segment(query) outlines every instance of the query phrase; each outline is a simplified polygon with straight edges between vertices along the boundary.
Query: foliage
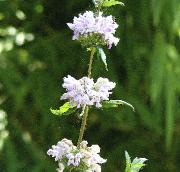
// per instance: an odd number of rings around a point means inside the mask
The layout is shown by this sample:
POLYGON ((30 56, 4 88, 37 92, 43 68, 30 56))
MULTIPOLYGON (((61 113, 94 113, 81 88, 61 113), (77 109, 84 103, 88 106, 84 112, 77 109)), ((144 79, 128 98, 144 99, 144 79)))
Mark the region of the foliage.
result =
POLYGON ((124 5, 124 3, 114 0, 104 0, 102 6, 106 7, 110 7, 116 5, 124 5))
POLYGON ((104 64, 107 71, 108 71, 108 68, 106 58, 107 58, 105 53, 104 52, 102 48, 98 48, 100 56, 101 56, 102 61, 104 64))
POLYGON ((130 104, 124 101, 120 100, 111 100, 107 101, 104 101, 103 106, 103 108, 107 108, 118 107, 124 105, 126 105, 132 108, 133 110, 134 111, 135 111, 134 107, 130 104))
POLYGON ((126 167, 125 172, 139 172, 142 168, 143 167, 145 166, 144 162, 148 159, 142 158, 138 158, 136 157, 131 163, 131 159, 127 151, 125 152, 126 162, 126 167))
POLYGON ((74 108, 75 107, 69 104, 71 103, 67 102, 65 104, 61 106, 58 110, 55 110, 51 108, 50 110, 52 113, 52 114, 60 116, 64 115, 68 115, 74 112, 75 112, 76 109, 74 108))
MULTIPOLYGON (((119 20, 120 28, 118 32, 121 38, 120 44, 116 47, 110 55, 107 51, 107 60, 113 70, 107 73, 101 61, 97 56, 93 75, 97 76, 102 75, 110 78, 120 84, 116 85, 115 94, 110 98, 114 99, 121 98, 133 104, 136 110, 135 114, 127 108, 117 109, 107 109, 93 111, 89 114, 91 123, 85 137, 91 138, 90 143, 100 143, 103 153, 103 157, 108 157, 108 162, 103 168, 103 172, 120 171, 124 168, 120 161, 123 157, 123 151, 128 150, 134 155, 144 156, 151 160, 146 171, 155 171, 178 172, 180 167, 178 161, 180 149, 180 116, 179 102, 180 90, 180 5, 179 0, 168 1, 164 0, 137 1, 127 0, 124 8, 114 8, 113 13, 119 20)), ((82 52, 81 48, 76 42, 72 43, 71 35, 66 26, 73 16, 90 6, 90 0, 48 1, 36 0, 26 1, 17 1, 5 0, 0 2, 0 109, 6 110, 8 123, 6 127, 9 134, 0 153, 0 166, 2 172, 15 172, 23 171, 27 172, 54 171, 56 165, 47 157, 46 152, 49 146, 64 136, 71 138, 76 142, 80 122, 72 114, 66 119, 50 116, 49 107, 58 107, 60 103, 56 101, 63 92, 60 87, 61 78, 70 73, 79 78, 87 69, 88 55, 86 51, 82 52), (27 39, 28 33, 33 35, 34 39, 27 39)))

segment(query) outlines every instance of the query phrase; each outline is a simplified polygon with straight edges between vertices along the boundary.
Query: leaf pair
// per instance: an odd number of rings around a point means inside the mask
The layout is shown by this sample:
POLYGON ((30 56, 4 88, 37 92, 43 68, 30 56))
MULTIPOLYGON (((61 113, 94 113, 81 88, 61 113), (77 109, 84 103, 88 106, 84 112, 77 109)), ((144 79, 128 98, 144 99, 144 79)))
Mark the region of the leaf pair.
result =
MULTIPOLYGON (((67 101, 64 105, 59 108, 60 109, 55 110, 51 108, 50 110, 52 114, 59 116, 69 115, 76 111, 77 108, 74 106, 73 106, 68 102, 67 101)), ((120 100, 107 100, 109 101, 104 101, 102 104, 102 108, 118 108, 119 106, 126 105, 132 108, 134 112, 134 107, 130 104, 124 101, 120 100)), ((86 106, 84 106, 81 114, 80 115, 81 117, 84 113, 84 110, 86 106)))

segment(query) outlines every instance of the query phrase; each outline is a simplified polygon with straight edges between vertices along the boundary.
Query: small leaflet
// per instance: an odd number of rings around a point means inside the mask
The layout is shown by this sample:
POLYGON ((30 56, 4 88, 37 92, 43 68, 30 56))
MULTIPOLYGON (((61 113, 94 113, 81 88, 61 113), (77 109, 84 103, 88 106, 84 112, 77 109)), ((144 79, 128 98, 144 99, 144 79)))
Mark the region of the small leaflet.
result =
POLYGON ((102 6, 106 7, 110 7, 116 5, 120 5, 124 6, 124 3, 116 0, 105 0, 102 5, 102 6))
POLYGON ((108 108, 119 107, 119 105, 125 105, 131 107, 134 112, 135 110, 135 109, 131 104, 126 102, 122 100, 107 100, 109 101, 104 101, 103 104, 103 108, 108 108))
POLYGON ((131 163, 131 159, 127 151, 125 151, 126 163, 126 167, 125 172, 139 172, 142 168, 143 167, 147 164, 144 164, 145 160, 146 161, 148 160, 145 158, 138 158, 136 157, 131 163))
POLYGON ((108 69, 106 59, 106 54, 105 54, 103 49, 102 48, 98 48, 101 58, 105 66, 105 68, 108 72, 108 69))
POLYGON ((64 105, 59 108, 60 109, 55 110, 51 108, 50 110, 52 114, 59 116, 66 115, 68 115, 74 112, 75 110, 74 106, 73 106, 68 102, 67 101, 64 105))

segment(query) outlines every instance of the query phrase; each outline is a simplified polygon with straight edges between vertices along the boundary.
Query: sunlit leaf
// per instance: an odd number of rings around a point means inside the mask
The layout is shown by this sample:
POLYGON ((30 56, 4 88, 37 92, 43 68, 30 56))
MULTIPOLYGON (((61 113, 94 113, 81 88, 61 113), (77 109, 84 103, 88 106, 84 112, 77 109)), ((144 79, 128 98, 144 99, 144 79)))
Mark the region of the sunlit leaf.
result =
POLYGON ((125 151, 126 165, 126 167, 125 172, 129 172, 131 168, 131 160, 129 155, 127 151, 125 151))
POLYGON ((134 111, 135 111, 134 107, 130 104, 122 100, 111 100, 107 101, 104 101, 102 105, 103 108, 111 108, 118 107, 124 105, 131 107, 133 110, 134 111))
POLYGON ((106 7, 110 7, 116 5, 120 5, 124 6, 124 3, 121 2, 116 0, 105 0, 102 5, 102 6, 106 7))
POLYGON ((126 167, 125 172, 138 172, 143 168, 141 167, 145 166, 144 162, 148 160, 145 158, 138 158, 136 157, 131 163, 131 159, 127 151, 125 151, 126 163, 126 167))
POLYGON ((64 105, 59 108, 60 109, 55 110, 51 108, 50 110, 52 113, 53 114, 59 116, 73 114, 71 113, 75 112, 76 108, 73 106, 68 102, 67 101, 64 105))

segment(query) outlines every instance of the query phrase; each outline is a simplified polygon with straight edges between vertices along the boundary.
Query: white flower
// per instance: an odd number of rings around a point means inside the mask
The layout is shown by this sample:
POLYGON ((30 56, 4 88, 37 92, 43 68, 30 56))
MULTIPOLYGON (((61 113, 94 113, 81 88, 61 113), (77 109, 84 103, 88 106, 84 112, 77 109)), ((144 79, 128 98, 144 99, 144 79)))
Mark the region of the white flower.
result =
POLYGON ((96 153, 100 153, 100 149, 99 145, 92 145, 90 148, 91 152, 96 153))
POLYGON ((58 164, 59 168, 55 169, 58 171, 56 172, 63 172, 65 167, 62 163, 60 163, 58 164))
POLYGON ((101 172, 101 166, 97 164, 93 164, 95 165, 92 165, 90 169, 91 169, 91 172, 101 172))
POLYGON ((115 86, 116 84, 114 82, 110 82, 107 78, 102 78, 100 77, 94 85, 94 89, 96 92, 92 97, 93 101, 96 103, 96 107, 101 107, 101 104, 100 104, 102 100, 109 100, 109 95, 113 93, 108 91, 112 90, 115 86))
POLYGON ((55 161, 61 160, 65 154, 67 154, 71 149, 72 151, 72 142, 70 140, 64 139, 63 140, 58 142, 57 145, 53 145, 51 150, 50 148, 47 152, 48 155, 54 157, 55 159, 55 161))
POLYGON ((100 151, 100 147, 97 145, 92 145, 91 147, 87 147, 87 146, 86 144, 83 148, 81 147, 80 151, 82 152, 84 156, 83 161, 84 162, 86 163, 89 168, 95 165, 96 164, 102 164, 106 162, 107 160, 104 159, 99 155, 100 151))
POLYGON ((82 153, 78 153, 74 155, 73 153, 70 153, 66 155, 66 156, 68 160, 68 165, 67 163, 68 166, 72 165, 75 166, 79 166, 81 158, 83 158, 83 154, 82 153))
POLYGON ((94 105, 99 108, 99 107, 103 106, 101 104, 101 102, 105 100, 109 100, 109 95, 113 92, 109 92, 115 87, 116 84, 112 82, 111 82, 106 78, 98 78, 97 82, 95 84, 93 80, 87 77, 84 77, 78 80, 77 80, 69 75, 66 77, 64 79, 63 87, 66 88, 67 93, 64 93, 61 97, 61 99, 68 99, 73 106, 77 106, 77 109, 86 105, 90 106, 94 105))
POLYGON ((101 155, 94 153, 93 152, 90 159, 92 165, 93 164, 102 164, 106 162, 108 160, 106 160, 99 156, 101 155))
POLYGON ((91 147, 87 147, 89 148, 87 149, 83 152, 85 157, 84 160, 84 161, 89 167, 95 164, 102 164, 106 162, 108 160, 103 159, 99 154, 100 152, 100 147, 97 145, 92 145, 91 147))
MULTIPOLYGON (((114 37, 115 32, 118 27, 118 24, 114 21, 114 17, 110 15, 110 16, 105 17, 101 11, 97 17, 92 11, 87 11, 83 14, 79 14, 79 17, 74 17, 73 22, 74 23, 67 23, 67 24, 71 30, 75 31, 74 32, 73 40, 78 40, 80 36, 87 36, 93 33, 99 33, 105 41, 107 44, 110 49, 114 43, 115 47, 118 43, 119 42, 119 38, 114 37)), ((101 3, 100 2, 99 0, 95 0, 95 4, 101 3)))
POLYGON ((86 77, 81 78, 83 79, 77 80, 69 75, 67 76, 69 77, 65 77, 64 80, 63 88, 66 88, 67 92, 68 93, 63 94, 61 98, 62 99, 69 99, 72 105, 76 105, 78 108, 84 105, 92 105, 92 104, 86 92, 87 91, 91 89, 92 89, 93 85, 93 80, 86 77))
POLYGON ((83 141, 80 143, 80 146, 82 149, 86 149, 87 147, 88 142, 87 141, 83 141))

